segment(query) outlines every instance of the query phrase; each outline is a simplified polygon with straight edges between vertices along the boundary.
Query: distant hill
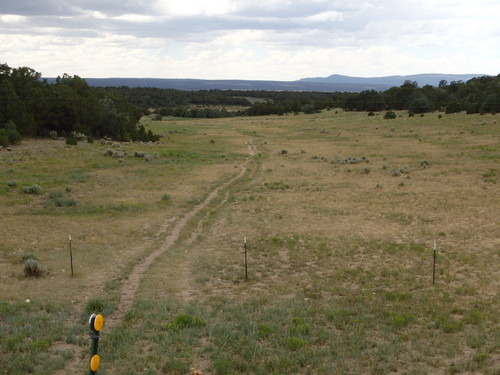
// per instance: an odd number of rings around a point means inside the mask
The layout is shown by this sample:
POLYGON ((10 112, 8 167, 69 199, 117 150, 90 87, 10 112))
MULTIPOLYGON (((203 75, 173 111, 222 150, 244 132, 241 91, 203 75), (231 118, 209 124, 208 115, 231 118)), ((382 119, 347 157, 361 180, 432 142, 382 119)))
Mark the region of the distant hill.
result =
POLYGON ((449 83, 453 81, 461 81, 465 82, 473 78, 486 75, 484 74, 423 74, 400 76, 370 77, 354 77, 334 74, 328 77, 306 78, 300 80, 297 82, 318 83, 341 84, 347 84, 385 86, 393 87, 396 86, 401 86, 406 81, 416 81, 420 87, 427 85, 438 86, 439 82, 443 80, 447 81, 449 83))
MULTIPOLYGON (((142 87, 151 87, 167 89, 194 90, 207 90, 211 89, 230 90, 256 90, 279 91, 306 91, 329 92, 359 92, 367 90, 383 91, 395 86, 401 86, 406 80, 415 81, 421 86, 428 85, 437 86, 441 80, 445 80, 449 83, 453 81, 466 81, 475 77, 482 76, 482 74, 467 74, 463 75, 445 74, 425 74, 401 76, 375 77, 367 78, 338 75, 334 74, 328 77, 305 78, 295 81, 270 81, 248 80, 219 80, 185 79, 139 78, 84 78, 90 86, 106 87, 113 86, 142 87)), ((48 78, 48 82, 55 82, 55 78, 48 78)))

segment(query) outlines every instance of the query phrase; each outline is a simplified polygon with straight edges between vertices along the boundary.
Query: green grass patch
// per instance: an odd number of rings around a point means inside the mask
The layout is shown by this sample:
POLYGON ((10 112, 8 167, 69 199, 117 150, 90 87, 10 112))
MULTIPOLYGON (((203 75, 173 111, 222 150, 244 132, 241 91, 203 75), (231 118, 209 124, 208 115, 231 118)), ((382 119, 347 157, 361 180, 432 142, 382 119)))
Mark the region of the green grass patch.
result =
POLYGON ((3 372, 14 375, 18 375, 30 373, 45 374, 51 374, 63 367, 66 360, 72 357, 69 351, 57 351, 51 350, 51 345, 57 341, 65 341, 65 325, 66 311, 60 307, 49 304, 40 304, 34 301, 16 303, 0 302, 0 366, 3 372))

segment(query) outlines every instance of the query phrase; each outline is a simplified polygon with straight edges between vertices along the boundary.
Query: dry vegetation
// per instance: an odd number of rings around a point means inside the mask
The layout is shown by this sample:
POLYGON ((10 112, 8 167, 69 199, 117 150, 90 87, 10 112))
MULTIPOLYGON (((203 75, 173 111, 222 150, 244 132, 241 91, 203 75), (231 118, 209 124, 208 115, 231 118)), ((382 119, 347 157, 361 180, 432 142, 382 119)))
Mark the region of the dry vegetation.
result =
MULTIPOLYGON (((409 374, 500 374, 500 230, 498 226, 500 194, 500 126, 495 115, 429 115, 409 118, 404 114, 393 121, 365 114, 326 111, 321 114, 237 119, 144 121, 148 128, 165 135, 160 144, 121 144, 125 158, 103 156, 111 146, 96 143, 68 146, 59 141, 25 141, 10 151, 0 150, 0 280, 0 366, 8 374, 62 372, 80 347, 88 349, 86 321, 90 312, 103 312, 109 318, 120 304, 120 286, 136 264, 161 246, 178 221, 206 198, 209 193, 238 174, 252 144, 256 150, 244 176, 223 189, 220 194, 187 223, 176 243, 159 256, 143 276, 132 308, 117 325, 103 330, 101 374, 187 374, 192 366, 208 374, 409 374), (23 272, 23 256, 33 254, 45 271, 40 277, 26 277, 23 272), (249 282, 244 280, 242 238, 248 238, 249 282), (432 285, 432 241, 438 242, 436 284, 432 285), (68 235, 72 236, 76 275, 70 275, 68 235), (37 184, 43 190, 38 194, 24 194, 21 188, 37 184), (134 157, 136 150, 158 155, 150 161, 134 157)), ((76 354, 84 374, 88 360, 76 354)))

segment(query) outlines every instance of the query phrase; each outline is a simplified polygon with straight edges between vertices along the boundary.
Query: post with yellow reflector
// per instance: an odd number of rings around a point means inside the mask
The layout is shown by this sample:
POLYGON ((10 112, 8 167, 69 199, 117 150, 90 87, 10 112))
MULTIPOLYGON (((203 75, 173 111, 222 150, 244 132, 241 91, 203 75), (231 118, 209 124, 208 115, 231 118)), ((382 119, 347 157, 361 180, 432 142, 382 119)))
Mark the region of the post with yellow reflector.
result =
POLYGON ((104 320, 103 316, 100 314, 91 314, 89 321, 90 335, 92 340, 91 353, 92 356, 89 365, 89 374, 91 375, 96 374, 100 364, 100 358, 98 354, 98 347, 100 336, 100 332, 103 328, 104 320))

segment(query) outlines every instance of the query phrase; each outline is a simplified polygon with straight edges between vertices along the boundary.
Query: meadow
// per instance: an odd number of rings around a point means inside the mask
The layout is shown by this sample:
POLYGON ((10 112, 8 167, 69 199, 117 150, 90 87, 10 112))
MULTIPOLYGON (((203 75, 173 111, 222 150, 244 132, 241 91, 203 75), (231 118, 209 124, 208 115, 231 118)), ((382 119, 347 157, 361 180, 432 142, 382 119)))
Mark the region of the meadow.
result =
POLYGON ((188 374, 191 368, 214 374, 500 374, 500 159, 500 126, 497 115, 431 114, 411 117, 405 112, 390 120, 364 112, 324 111, 318 114, 216 119, 141 119, 146 128, 163 135, 159 143, 80 142, 73 147, 60 140, 23 140, 22 145, 0 150, 0 364, 3 374, 87 374, 91 350, 87 323, 90 313, 103 313, 105 322, 100 345, 101 365, 98 374, 188 374), (24 261, 34 258, 41 275, 27 277, 24 261), (245 277, 243 242, 246 237, 248 253, 248 281, 245 277), (436 242, 436 271, 433 285, 433 250, 436 242), (69 235, 75 270, 71 275, 69 235))

